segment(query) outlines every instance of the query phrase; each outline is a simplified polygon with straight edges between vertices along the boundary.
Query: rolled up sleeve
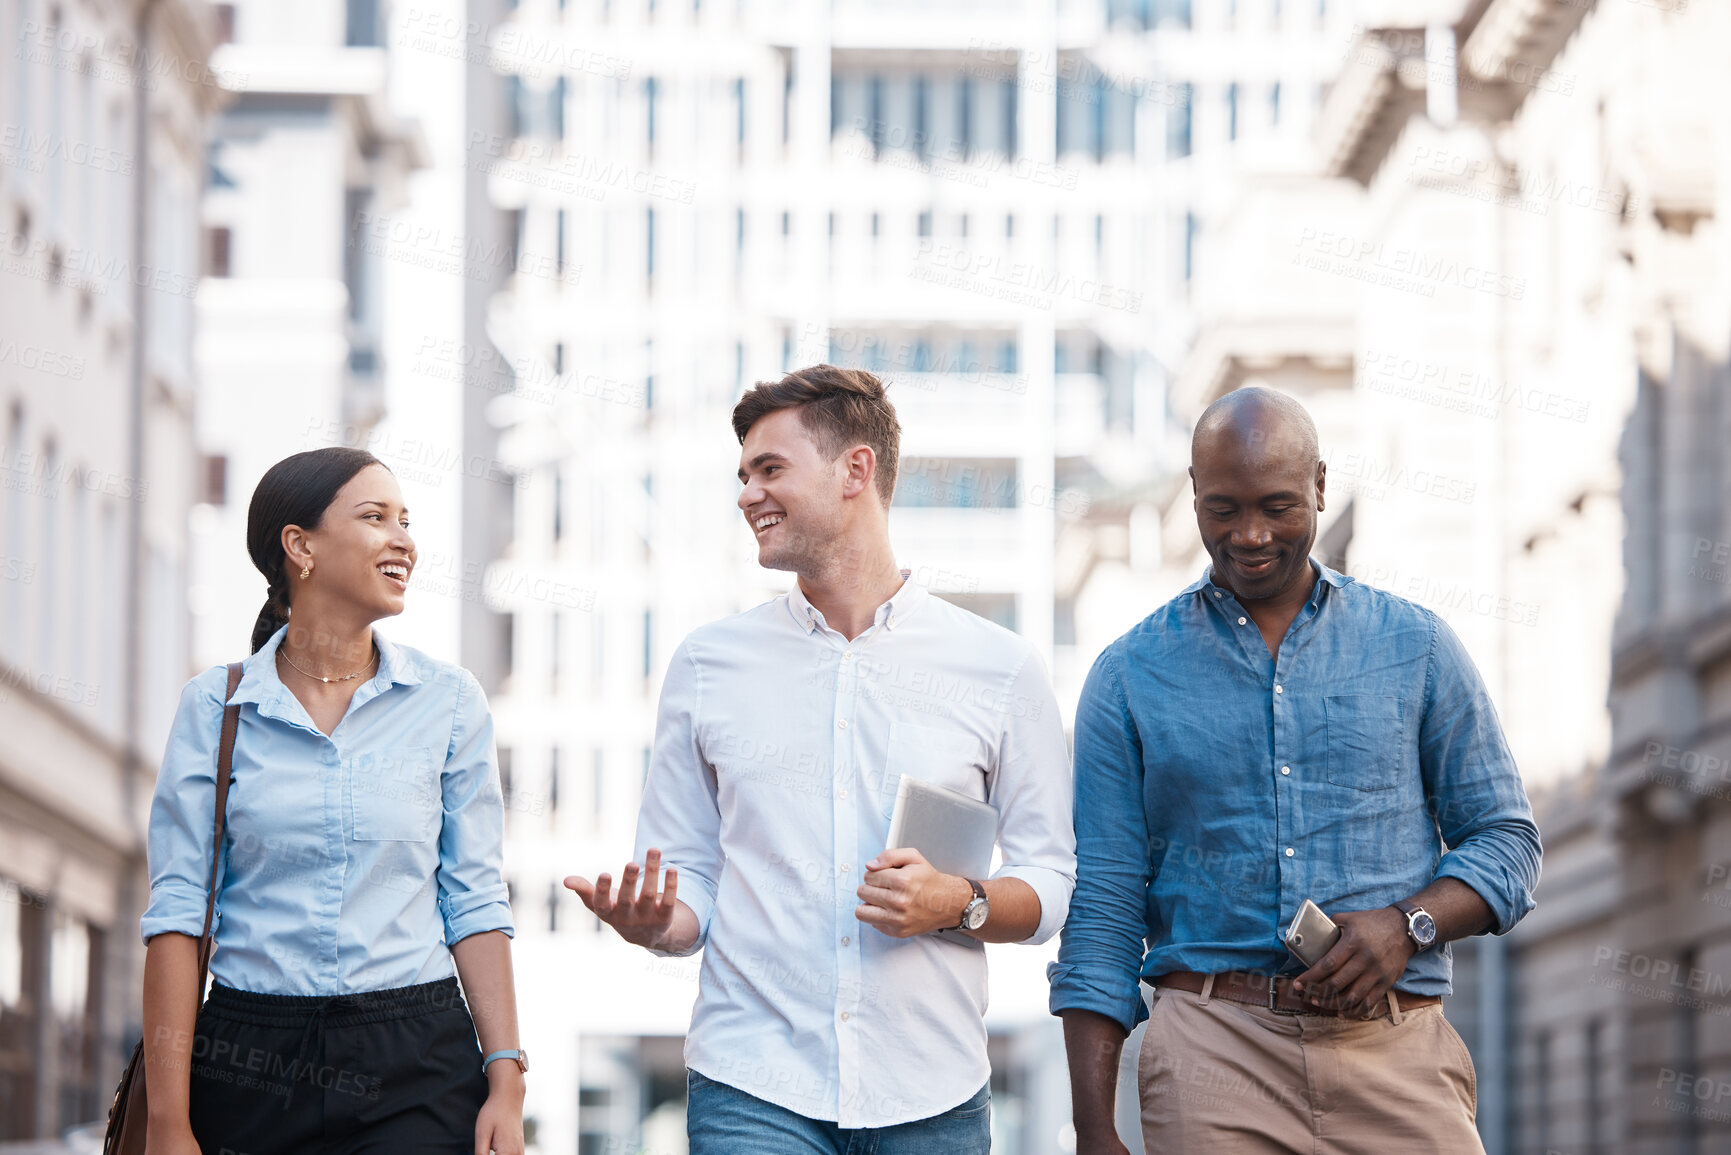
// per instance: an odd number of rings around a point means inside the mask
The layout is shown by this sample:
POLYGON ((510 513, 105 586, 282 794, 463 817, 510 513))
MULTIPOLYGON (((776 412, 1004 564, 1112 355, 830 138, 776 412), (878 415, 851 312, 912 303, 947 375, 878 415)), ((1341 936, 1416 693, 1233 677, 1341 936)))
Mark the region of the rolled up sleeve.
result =
POLYGON ((211 687, 212 678, 223 673, 220 669, 188 682, 182 693, 155 784, 147 829, 147 853, 150 878, 149 901, 139 923, 144 942, 167 931, 197 937, 203 932, 213 850, 215 807, 216 750, 220 736, 223 707, 221 695, 211 687))
POLYGON ((1076 876, 1076 866, 1069 757, 1058 705, 1039 657, 1030 649, 1010 688, 995 777, 989 799, 999 813, 998 839, 1004 862, 993 878, 1017 877, 1033 889, 1040 902, 1040 919, 1036 930, 1024 942, 1036 945, 1050 940, 1065 923, 1076 876))
POLYGON ((1139 987, 1147 929, 1145 903, 1151 872, 1144 805, 1142 744, 1127 702, 1116 646, 1097 659, 1079 699, 1075 728, 1074 815, 1077 866, 1076 885, 1056 962, 1048 966, 1050 1012, 1083 1009, 1115 1020, 1127 1033, 1148 1015, 1139 987))
POLYGON ((1533 891, 1538 880, 1542 848, 1528 799, 1492 703, 1477 670, 1455 633, 1434 614, 1425 708, 1419 736, 1421 768, 1428 799, 1447 851, 1442 857, 1435 877, 1453 877, 1471 887, 1490 906, 1495 918, 1494 934, 1508 933, 1534 906, 1533 891))
POLYGON ((699 720, 702 703, 702 674, 688 639, 674 654, 663 683, 649 770, 645 781, 635 841, 634 860, 642 861, 650 847, 661 850, 663 866, 678 869, 677 897, 691 909, 700 927, 697 941, 685 952, 653 951, 658 955, 690 954, 701 948, 709 935, 722 867, 717 779, 701 748, 699 720))
POLYGON ((514 937, 514 926, 502 873, 503 806, 491 716, 480 684, 465 671, 458 690, 452 735, 441 777, 442 815, 437 875, 438 901, 448 946, 474 934, 497 930, 514 937))

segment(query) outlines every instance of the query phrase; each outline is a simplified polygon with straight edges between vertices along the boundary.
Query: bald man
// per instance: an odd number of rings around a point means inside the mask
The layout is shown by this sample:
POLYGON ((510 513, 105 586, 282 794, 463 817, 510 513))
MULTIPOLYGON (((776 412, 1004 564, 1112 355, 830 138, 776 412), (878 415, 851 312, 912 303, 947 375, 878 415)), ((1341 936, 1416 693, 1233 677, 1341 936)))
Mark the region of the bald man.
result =
POLYGON ((1541 849, 1527 799, 1482 680, 1455 635, 1428 609, 1349 579, 1310 558, 1327 482, 1313 423, 1299 403, 1273 390, 1246 387, 1215 402, 1197 423, 1190 470, 1199 529, 1212 564, 1202 578, 1110 646, 1092 667, 1074 724, 1078 881, 1052 979, 1050 1009, 1063 1017, 1081 1155, 1126 1152, 1113 1126, 1115 1084, 1124 1037, 1147 1018, 1139 1059, 1142 1130, 1147 1152, 1448 1153, 1483 1151, 1475 1131, 1475 1076, 1466 1049, 1441 1012, 1450 987, 1450 939, 1509 931, 1532 907, 1541 849), (1287 951, 1279 936, 1309 899, 1340 927, 1339 941, 1308 969, 1287 951), (1140 983, 1154 988, 1150 1013, 1140 983))

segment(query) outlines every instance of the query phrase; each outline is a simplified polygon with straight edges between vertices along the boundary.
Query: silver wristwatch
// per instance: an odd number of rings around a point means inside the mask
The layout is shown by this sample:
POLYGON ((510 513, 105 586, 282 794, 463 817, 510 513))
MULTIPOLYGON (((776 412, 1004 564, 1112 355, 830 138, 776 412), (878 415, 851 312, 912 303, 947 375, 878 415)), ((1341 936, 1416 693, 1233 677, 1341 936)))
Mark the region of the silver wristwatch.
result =
POLYGON ((985 925, 989 916, 989 903, 982 885, 977 880, 967 879, 968 883, 974 892, 974 896, 963 909, 960 920, 954 929, 959 930, 976 931, 985 925))
POLYGON ((1406 932, 1417 953, 1422 953, 1436 944, 1437 930, 1433 917, 1416 903, 1409 900, 1403 900, 1390 904, 1406 919, 1406 932))

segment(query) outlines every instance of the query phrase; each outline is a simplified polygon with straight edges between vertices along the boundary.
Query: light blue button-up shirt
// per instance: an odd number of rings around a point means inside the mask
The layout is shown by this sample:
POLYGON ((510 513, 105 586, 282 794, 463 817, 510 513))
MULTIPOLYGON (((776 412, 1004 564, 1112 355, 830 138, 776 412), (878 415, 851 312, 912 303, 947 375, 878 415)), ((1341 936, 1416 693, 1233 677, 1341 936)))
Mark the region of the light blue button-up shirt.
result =
MULTIPOLYGON (((1087 1009, 1117 1020, 1127 1031, 1147 1015, 1137 981, 1174 971, 1302 972, 1276 936, 1308 898, 1327 911, 1373 910, 1413 895, 1439 876, 1459 878, 1488 902, 1501 934, 1532 909, 1541 846, 1524 789, 1484 685, 1457 637, 1433 612, 1321 566, 1312 593, 1272 658, 1257 626, 1232 594, 1204 577, 1107 648, 1096 662, 1079 701, 1074 733, 1078 879, 1057 962, 1051 965, 1051 1010, 1087 1009)), ((1396 987, 1423 996, 1449 993, 1451 960, 1447 945, 1413 956, 1396 987)))
MULTIPOLYGON (((271 994, 327 996, 431 982, 455 973, 448 946, 476 932, 514 931, 501 874, 502 808, 490 715, 482 690, 471 673, 373 633, 380 659, 376 675, 357 689, 342 721, 329 736, 321 732, 278 676, 275 659, 286 625, 249 659, 232 701, 242 704, 233 759, 211 974, 224 986, 271 994)), ((150 898, 140 926, 145 940, 164 932, 201 934, 211 860, 216 768, 227 674, 219 665, 191 680, 183 691, 155 789, 148 830, 150 898)))

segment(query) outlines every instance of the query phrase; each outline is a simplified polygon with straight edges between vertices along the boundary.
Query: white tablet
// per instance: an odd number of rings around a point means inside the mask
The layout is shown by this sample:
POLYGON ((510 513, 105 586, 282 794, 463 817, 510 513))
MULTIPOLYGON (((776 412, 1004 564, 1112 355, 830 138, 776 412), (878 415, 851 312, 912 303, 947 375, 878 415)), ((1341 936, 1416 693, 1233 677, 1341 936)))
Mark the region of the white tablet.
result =
POLYGON ((886 848, 916 848, 938 872, 979 880, 988 878, 998 823, 998 814, 992 806, 945 787, 903 775, 899 780, 886 848))

